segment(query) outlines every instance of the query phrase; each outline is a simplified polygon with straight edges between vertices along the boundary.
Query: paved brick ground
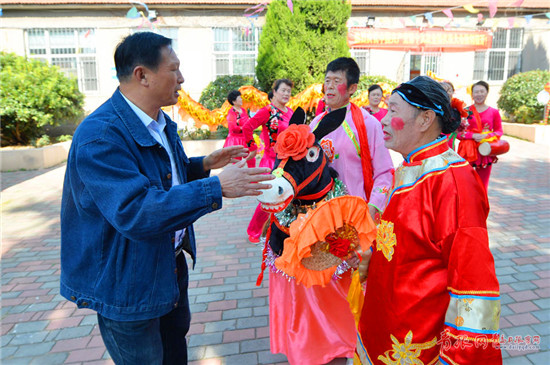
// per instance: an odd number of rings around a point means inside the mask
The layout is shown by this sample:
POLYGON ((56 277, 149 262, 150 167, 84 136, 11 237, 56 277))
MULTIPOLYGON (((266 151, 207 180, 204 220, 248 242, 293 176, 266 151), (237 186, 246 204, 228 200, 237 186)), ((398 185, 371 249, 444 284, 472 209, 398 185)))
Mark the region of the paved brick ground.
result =
MULTIPOLYGON (((1 364, 112 364, 102 342, 93 311, 77 309, 59 295, 59 223, 60 195, 64 171, 64 165, 46 170, 2 173, 2 265, 1 364)), ((491 209, 488 226, 502 293, 502 333, 506 336, 540 336, 540 350, 505 350, 505 364, 550 364, 550 151, 548 147, 510 138, 511 149, 494 168, 489 192, 491 209)), ((285 356, 271 354, 269 350, 267 296, 267 279, 261 288, 254 286, 260 265, 261 249, 246 242, 245 228, 255 205, 254 198, 225 200, 223 210, 202 218, 197 224, 199 259, 196 269, 192 273, 189 293, 193 317, 189 341, 190 364, 286 364, 285 356)))

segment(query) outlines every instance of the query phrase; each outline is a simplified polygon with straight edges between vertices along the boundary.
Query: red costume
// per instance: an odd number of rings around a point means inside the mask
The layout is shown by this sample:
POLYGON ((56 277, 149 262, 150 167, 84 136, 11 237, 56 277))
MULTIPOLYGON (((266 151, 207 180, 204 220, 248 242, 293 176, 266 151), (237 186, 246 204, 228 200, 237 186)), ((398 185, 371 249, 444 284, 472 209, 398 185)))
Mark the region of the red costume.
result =
POLYGON ((394 182, 385 211, 382 216, 368 272, 366 295, 360 322, 357 352, 363 364, 435 364, 438 360, 445 364, 500 364, 502 360, 499 345, 500 294, 492 255, 489 249, 486 221, 489 210, 487 196, 479 179, 468 163, 448 147, 446 137, 438 139, 410 153, 395 173, 394 182))

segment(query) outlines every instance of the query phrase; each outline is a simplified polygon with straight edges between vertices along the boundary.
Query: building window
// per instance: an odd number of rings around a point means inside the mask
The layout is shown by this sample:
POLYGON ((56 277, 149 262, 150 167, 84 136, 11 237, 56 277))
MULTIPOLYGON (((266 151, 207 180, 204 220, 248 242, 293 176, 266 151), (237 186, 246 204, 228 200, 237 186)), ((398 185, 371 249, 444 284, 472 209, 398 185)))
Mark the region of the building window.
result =
POLYGON ((258 51, 259 40, 261 29, 257 28, 213 28, 214 39, 213 48, 215 76, 232 75, 255 76, 255 68, 258 51))
POLYGON ((439 53, 423 53, 419 54, 411 54, 410 57, 409 79, 412 79, 418 76, 423 75, 428 75, 428 72, 432 72, 436 75, 440 74, 441 54, 439 53))
POLYGON ((351 57, 354 58, 358 65, 360 70, 360 74, 361 76, 365 75, 369 75, 370 67, 370 50, 360 49, 351 49, 351 57))
POLYGON ((26 51, 29 58, 39 59, 59 67, 62 72, 69 77, 73 77, 77 79, 79 88, 82 92, 89 92, 98 91, 98 76, 96 57, 96 45, 95 30, 88 28, 66 28, 48 29, 35 28, 26 30, 26 51))
POLYGON ((521 67, 521 57, 523 41, 523 28, 518 28, 506 29, 498 28, 493 35, 492 47, 488 50, 475 52, 473 76, 474 80, 503 81, 519 72, 521 67))

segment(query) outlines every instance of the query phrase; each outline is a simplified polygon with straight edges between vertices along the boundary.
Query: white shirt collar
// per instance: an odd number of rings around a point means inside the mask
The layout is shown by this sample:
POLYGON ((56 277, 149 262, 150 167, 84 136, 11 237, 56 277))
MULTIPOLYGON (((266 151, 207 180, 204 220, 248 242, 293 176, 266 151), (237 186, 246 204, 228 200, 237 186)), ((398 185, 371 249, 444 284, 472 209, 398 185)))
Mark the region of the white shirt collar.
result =
POLYGON ((129 105, 131 109, 135 112, 138 117, 142 122, 146 128, 152 129, 158 133, 160 133, 165 129, 166 123, 163 113, 159 110, 157 118, 158 122, 149 116, 142 110, 132 102, 121 92, 122 96, 129 105))

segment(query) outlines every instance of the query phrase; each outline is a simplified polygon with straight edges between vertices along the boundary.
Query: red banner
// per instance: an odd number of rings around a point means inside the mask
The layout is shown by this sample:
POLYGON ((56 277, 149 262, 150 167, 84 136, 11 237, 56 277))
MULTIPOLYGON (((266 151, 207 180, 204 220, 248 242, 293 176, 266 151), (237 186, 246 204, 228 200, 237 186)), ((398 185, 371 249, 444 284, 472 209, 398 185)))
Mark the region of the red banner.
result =
POLYGON ((485 31, 451 30, 427 28, 428 29, 395 29, 361 28, 355 27, 348 30, 347 40, 350 48, 367 48, 397 50, 422 51, 448 51, 452 52, 480 50, 490 48, 492 44, 492 33, 485 31))

